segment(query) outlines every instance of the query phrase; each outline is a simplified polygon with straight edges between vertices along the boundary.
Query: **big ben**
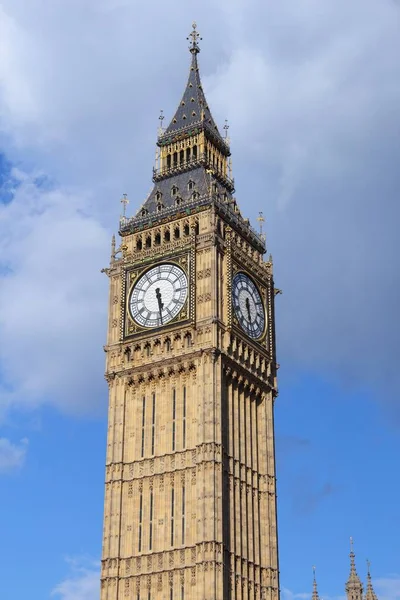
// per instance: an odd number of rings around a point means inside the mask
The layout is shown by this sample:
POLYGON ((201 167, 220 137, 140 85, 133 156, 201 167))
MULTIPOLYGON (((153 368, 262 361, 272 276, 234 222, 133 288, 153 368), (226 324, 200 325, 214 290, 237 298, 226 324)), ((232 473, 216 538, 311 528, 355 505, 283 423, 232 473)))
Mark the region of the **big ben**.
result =
POLYGON ((106 367, 109 401, 101 587, 101 600, 253 600, 258 599, 279 600, 274 421, 274 401, 277 394, 272 260, 265 260, 265 240, 244 218, 235 199, 228 138, 220 132, 212 116, 201 83, 198 64, 199 35, 194 24, 190 39, 190 70, 184 93, 169 126, 161 129, 157 141, 157 161, 153 173, 154 188, 135 216, 121 218, 118 249, 113 242, 110 266, 106 270, 110 283, 106 367))

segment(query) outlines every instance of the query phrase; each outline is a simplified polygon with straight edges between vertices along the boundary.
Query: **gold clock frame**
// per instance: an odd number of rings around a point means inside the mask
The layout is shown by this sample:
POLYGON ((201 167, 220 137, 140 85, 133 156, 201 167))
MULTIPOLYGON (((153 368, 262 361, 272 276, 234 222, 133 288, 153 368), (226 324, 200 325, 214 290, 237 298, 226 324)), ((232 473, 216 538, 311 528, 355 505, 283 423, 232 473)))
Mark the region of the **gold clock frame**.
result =
POLYGON ((247 338, 253 342, 260 344, 264 343, 268 345, 268 337, 270 317, 270 312, 268 306, 268 285, 262 284, 258 277, 242 266, 233 262, 229 288, 230 294, 231 318, 232 326, 239 330, 241 334, 245 334, 247 338), (255 285, 260 295, 263 304, 264 314, 264 327, 261 336, 253 338, 242 328, 236 314, 233 304, 233 293, 232 286, 234 277, 241 272, 248 277, 255 285))
POLYGON ((123 339, 127 339, 141 335, 148 335, 155 332, 171 330, 178 325, 180 326, 191 320, 194 310, 191 291, 192 283, 191 273, 194 267, 191 263, 190 253, 186 252, 179 255, 168 257, 160 257, 156 260, 150 260, 135 266, 126 269, 124 275, 124 285, 122 286, 123 300, 123 316, 122 335, 123 339), (162 264, 172 264, 183 270, 187 278, 188 284, 188 290, 187 297, 184 304, 178 314, 170 321, 167 324, 152 328, 147 328, 142 326, 135 322, 130 313, 129 306, 129 300, 133 291, 134 286, 141 276, 154 267, 162 264))

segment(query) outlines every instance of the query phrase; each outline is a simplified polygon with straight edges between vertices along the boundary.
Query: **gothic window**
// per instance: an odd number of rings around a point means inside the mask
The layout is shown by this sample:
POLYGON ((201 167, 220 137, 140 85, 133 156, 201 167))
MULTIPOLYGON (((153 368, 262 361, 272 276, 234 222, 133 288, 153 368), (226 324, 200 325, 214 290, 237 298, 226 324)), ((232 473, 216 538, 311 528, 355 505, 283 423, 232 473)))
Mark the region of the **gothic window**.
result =
POLYGON ((152 398, 152 425, 151 446, 151 454, 154 455, 155 445, 155 421, 156 401, 156 396, 154 392, 153 391, 152 398))
POLYGON ((181 197, 177 197, 175 201, 175 205, 178 206, 180 206, 182 203, 182 199, 181 197))
POLYGON ((189 180, 188 185, 188 190, 190 191, 194 189, 195 183, 191 180, 189 180))
POLYGON ((176 392, 175 387, 172 392, 172 449, 173 453, 175 451, 176 437, 176 392))
POLYGON ((201 194, 197 191, 194 191, 192 195, 192 199, 195 200, 199 199, 200 195, 201 194))
POLYGON ((157 233, 155 236, 155 245, 160 245, 161 243, 161 237, 160 233, 157 233))
POLYGON ((153 532, 153 492, 151 489, 150 496, 150 501, 149 522, 149 550, 152 550, 153 532))
POLYGON ((187 223, 184 227, 184 235, 187 236, 189 235, 190 231, 189 225, 187 223))
POLYGON ((186 151, 186 161, 189 162, 190 160, 190 148, 187 148, 186 151))
POLYGON ((124 354, 127 362, 129 362, 131 357, 131 348, 127 347, 128 348, 125 348, 124 354))
POLYGON ((156 201, 159 202, 161 201, 162 197, 162 193, 159 191, 157 191, 155 197, 156 197, 156 201))
POLYGON ((170 545, 173 546, 174 544, 174 511, 175 497, 174 488, 172 488, 171 493, 171 520, 170 539, 170 545))
POLYGON ((143 396, 142 401, 142 421, 141 442, 141 457, 144 457, 145 441, 145 418, 146 400, 145 396, 143 396))
POLYGON ((161 210, 165 207, 164 206, 162 202, 158 202, 157 205, 157 212, 163 211, 161 210))
POLYGON ((170 230, 168 229, 166 230, 165 230, 164 234, 164 238, 165 242, 169 242, 170 240, 170 230))
POLYGON ((171 154, 168 154, 167 157, 167 169, 170 169, 171 167, 171 154))
POLYGON ((174 152, 173 155, 173 167, 177 167, 178 161, 178 157, 177 152, 174 152))
POLYGON ((141 211, 141 216, 145 216, 148 215, 148 210, 144 208, 141 211))
POLYGON ((185 542, 185 487, 183 484, 182 489, 182 511, 181 530, 182 541, 181 539, 182 546, 185 542))
POLYGON ((169 352, 171 349, 171 341, 168 337, 165 341, 165 347, 167 352, 169 352))
POLYGON ((146 241, 146 248, 150 248, 151 246, 151 236, 147 236, 146 241))
POLYGON ((171 191, 171 196, 174 197, 177 195, 178 191, 179 191, 177 186, 173 185, 175 186, 172 186, 171 191))
POLYGON ((200 223, 196 222, 195 229, 195 235, 199 235, 199 224, 200 223))
POLYGON ((186 446, 186 386, 184 386, 183 389, 183 406, 182 433, 182 442, 183 450, 186 446))
POLYGON ((180 164, 182 165, 184 162, 184 150, 181 150, 180 153, 180 164))
POLYGON ((141 552, 142 548, 142 532, 143 502, 143 494, 144 493, 140 492, 139 505, 139 519, 138 540, 138 551, 141 552))
POLYGON ((193 147, 193 159, 196 160, 197 158, 197 147, 195 144, 193 147))
POLYGON ((142 240, 139 238, 137 241, 136 245, 136 249, 138 250, 142 250, 142 240))
POLYGON ((174 231, 174 237, 177 239, 179 239, 180 235, 180 231, 179 227, 176 227, 174 231))

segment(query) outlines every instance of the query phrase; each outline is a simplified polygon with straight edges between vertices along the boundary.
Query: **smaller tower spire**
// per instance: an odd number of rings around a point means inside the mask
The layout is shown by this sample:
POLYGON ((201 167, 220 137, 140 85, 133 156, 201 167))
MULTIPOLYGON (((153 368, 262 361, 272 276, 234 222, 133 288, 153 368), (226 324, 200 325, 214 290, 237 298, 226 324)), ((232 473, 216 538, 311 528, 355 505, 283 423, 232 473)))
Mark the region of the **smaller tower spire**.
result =
POLYGON ((202 39, 199 34, 197 30, 197 26, 196 22, 192 22, 192 31, 187 38, 190 42, 190 44, 189 49, 192 54, 198 54, 200 51, 197 41, 202 39))
POLYGON ((312 600, 320 600, 319 597, 317 585, 316 576, 316 568, 317 567, 313 566, 313 587, 312 600))
POLYGON ((354 538, 350 537, 350 573, 345 588, 347 595, 347 600, 362 600, 363 591, 363 587, 360 579, 357 573, 355 563, 355 557, 353 545, 353 539, 354 538))
POLYGON ((365 596, 365 600, 377 600, 377 597, 375 592, 373 588, 371 576, 370 571, 370 563, 368 559, 367 561, 367 588, 365 596))

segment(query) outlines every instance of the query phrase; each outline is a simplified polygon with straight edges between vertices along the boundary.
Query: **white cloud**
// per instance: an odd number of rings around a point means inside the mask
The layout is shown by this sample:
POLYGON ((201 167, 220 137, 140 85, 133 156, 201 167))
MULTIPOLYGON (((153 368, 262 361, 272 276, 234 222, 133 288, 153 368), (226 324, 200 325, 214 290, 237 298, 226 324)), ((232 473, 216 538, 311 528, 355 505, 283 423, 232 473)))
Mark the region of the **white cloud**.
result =
POLYGON ((107 280, 100 271, 108 259, 109 235, 92 214, 90 196, 61 188, 54 188, 39 178, 14 171, 15 188, 13 201, 0 207, 0 279, 0 321, 2 381, 0 387, 0 406, 14 403, 31 406, 48 402, 67 410, 84 412, 101 404, 101 395, 105 393, 102 377, 102 346, 106 340, 107 280))
MULTIPOLYGON (((322 6, 318 0, 270 2, 220 1, 211 19, 198 19, 203 40, 200 58, 204 87, 218 123, 229 116, 238 202, 254 220, 258 210, 264 210, 269 244, 275 258, 277 285, 285 291, 277 301, 279 360, 303 368, 330 371, 338 381, 381 390, 382 381, 386 388, 379 398, 391 398, 398 381, 396 350, 400 334, 397 316, 398 283, 393 274, 400 269, 397 240, 400 147, 395 133, 400 123, 398 4, 384 0, 330 0, 322 6)), ((106 264, 111 227, 116 229, 120 194, 128 192, 133 212, 149 190, 159 108, 171 115, 181 95, 189 60, 184 39, 193 17, 192 6, 182 1, 172 20, 169 4, 156 2, 157 21, 146 5, 119 0, 74 0, 48 4, 35 1, 3 0, 0 15, 3 59, 0 63, 0 127, 6 152, 13 161, 37 165, 61 184, 49 191, 26 181, 16 193, 15 206, 6 208, 9 243, 1 248, 13 268, 0 299, 9 309, 9 320, 0 324, 10 343, 0 354, 9 381, 30 403, 48 401, 64 407, 93 406, 89 382, 99 381, 102 361, 98 352, 103 342, 107 295, 105 278, 99 284, 98 269, 106 264), (34 360, 24 376, 16 365, 27 352, 34 360), (33 302, 22 311, 22 297, 33 294, 33 302), (40 272, 43 264, 55 285, 40 272), (82 346, 76 353, 73 348, 78 336, 82 346), (44 251, 46 242, 53 245, 51 253, 44 251), (78 297, 88 284, 89 295, 78 297), (60 261, 68 274, 61 276, 60 261)), ((211 1, 203 4, 202 14, 208 14, 211 1)))
POLYGON ((69 575, 61 582, 55 586, 51 593, 51 597, 55 597, 58 600, 98 600, 100 593, 100 572, 97 564, 87 560, 79 559, 68 560, 71 568, 69 575))
POLYGON ((374 588, 379 600, 400 600, 400 575, 396 574, 394 574, 384 577, 379 577, 373 581, 374 588))
POLYGON ((28 441, 26 438, 22 439, 19 444, 12 443, 8 438, 0 438, 0 473, 10 472, 20 468, 24 463, 27 451, 28 441))

